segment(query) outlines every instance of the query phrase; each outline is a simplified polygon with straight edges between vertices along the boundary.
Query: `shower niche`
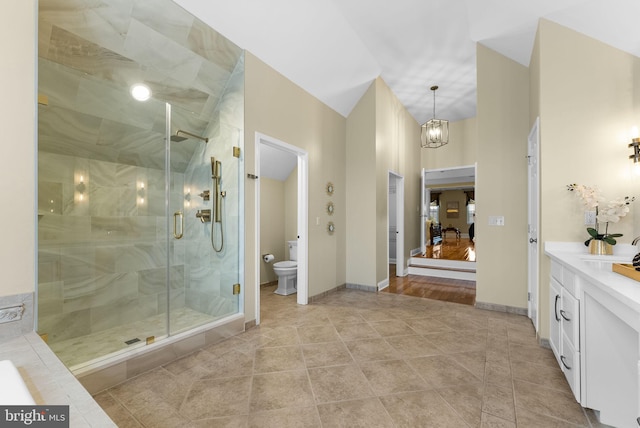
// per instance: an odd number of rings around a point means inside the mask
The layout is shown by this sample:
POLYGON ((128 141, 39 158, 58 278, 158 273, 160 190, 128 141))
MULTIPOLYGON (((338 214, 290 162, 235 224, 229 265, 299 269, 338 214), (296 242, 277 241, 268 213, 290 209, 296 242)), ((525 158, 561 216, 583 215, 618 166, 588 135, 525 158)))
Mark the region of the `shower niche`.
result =
POLYGON ((46 102, 39 105, 38 134, 38 305, 37 330, 72 372, 126 354, 131 350, 198 332, 241 314, 241 294, 234 294, 234 285, 241 282, 243 245, 240 236, 243 219, 243 159, 234 156, 234 147, 243 145, 244 61, 243 51, 170 0, 150 0, 127 2, 104 0, 99 4, 60 10, 55 0, 39 0, 38 92, 46 102), (131 98, 130 87, 137 81, 145 84, 152 94, 145 102, 131 98), (212 222, 203 222, 196 214, 210 209, 212 222), (191 197, 211 188, 211 198, 191 197))

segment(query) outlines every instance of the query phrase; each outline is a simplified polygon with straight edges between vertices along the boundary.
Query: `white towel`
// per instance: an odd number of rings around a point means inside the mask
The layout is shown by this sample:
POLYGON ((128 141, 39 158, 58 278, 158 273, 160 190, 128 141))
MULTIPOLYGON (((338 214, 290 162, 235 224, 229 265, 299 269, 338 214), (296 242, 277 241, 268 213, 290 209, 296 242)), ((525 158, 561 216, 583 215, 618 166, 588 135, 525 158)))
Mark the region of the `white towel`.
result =
POLYGON ((0 361, 0 405, 36 405, 19 372, 10 360, 0 361))

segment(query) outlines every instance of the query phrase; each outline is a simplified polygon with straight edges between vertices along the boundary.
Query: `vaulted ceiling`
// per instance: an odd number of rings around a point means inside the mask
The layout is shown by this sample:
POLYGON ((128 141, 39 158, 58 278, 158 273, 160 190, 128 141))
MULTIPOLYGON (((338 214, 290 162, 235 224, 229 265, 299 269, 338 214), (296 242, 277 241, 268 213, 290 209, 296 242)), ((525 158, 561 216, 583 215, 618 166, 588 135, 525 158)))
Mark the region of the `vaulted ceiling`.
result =
POLYGON ((246 49, 342 115, 347 116, 373 80, 380 75, 419 124, 433 116, 433 95, 428 87, 439 84, 436 99, 437 116, 444 119, 458 120, 476 116, 476 43, 481 43, 526 66, 529 62, 539 18, 553 21, 640 57, 640 36, 636 26, 640 11, 640 0, 459 0, 233 0, 174 0, 242 48, 246 49))

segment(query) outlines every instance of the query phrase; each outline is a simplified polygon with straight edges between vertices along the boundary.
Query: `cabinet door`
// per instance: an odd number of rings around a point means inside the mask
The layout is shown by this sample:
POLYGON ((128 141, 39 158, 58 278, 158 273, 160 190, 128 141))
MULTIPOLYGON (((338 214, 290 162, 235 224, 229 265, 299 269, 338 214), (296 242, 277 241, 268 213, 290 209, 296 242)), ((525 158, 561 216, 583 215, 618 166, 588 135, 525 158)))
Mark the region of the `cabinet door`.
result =
POLYGON ((565 288, 561 288, 561 303, 559 306, 559 313, 561 320, 561 331, 564 332, 576 351, 580 349, 579 344, 579 301, 570 293, 565 288))
POLYGON ((561 304, 561 292, 562 288, 553 276, 550 280, 550 290, 549 294, 550 304, 550 346, 560 365, 561 337, 560 333, 561 325, 561 318, 560 314, 561 304))
MULTIPOLYGON (((584 361, 586 397, 585 406, 600 411, 600 423, 618 427, 632 427, 637 425, 640 384, 638 379, 640 339, 638 332, 600 302, 602 297, 585 290, 584 296, 585 326, 584 361)), ((598 292, 594 285, 593 290, 598 292)))
POLYGON ((561 362, 561 367, 577 402, 580 402, 580 363, 579 352, 574 347, 566 333, 561 336, 563 341, 562 346, 562 353, 560 358, 561 362))

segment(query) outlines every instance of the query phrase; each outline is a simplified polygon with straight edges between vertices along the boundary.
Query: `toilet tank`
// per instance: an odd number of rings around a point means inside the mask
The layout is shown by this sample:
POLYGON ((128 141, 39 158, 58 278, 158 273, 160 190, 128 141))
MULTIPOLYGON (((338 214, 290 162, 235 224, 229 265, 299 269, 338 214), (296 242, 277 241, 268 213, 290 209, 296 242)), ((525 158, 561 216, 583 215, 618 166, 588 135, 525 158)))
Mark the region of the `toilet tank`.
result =
POLYGON ((289 260, 293 261, 297 261, 297 241, 287 241, 289 250, 289 260))

